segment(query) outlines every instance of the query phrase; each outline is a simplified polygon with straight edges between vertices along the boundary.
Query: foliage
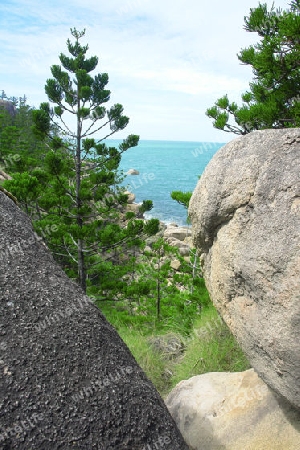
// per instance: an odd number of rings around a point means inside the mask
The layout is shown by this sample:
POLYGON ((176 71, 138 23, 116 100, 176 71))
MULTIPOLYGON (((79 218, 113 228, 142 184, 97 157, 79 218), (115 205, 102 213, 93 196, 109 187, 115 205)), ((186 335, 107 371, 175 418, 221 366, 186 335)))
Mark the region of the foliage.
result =
POLYGON ((207 109, 206 114, 213 119, 213 126, 218 129, 243 135, 255 130, 270 128, 296 127, 300 125, 300 104, 299 99, 300 77, 300 0, 291 1, 289 10, 275 9, 274 4, 269 10, 266 4, 261 4, 256 8, 250 9, 250 15, 244 19, 246 31, 258 34, 260 41, 256 44, 241 50, 238 58, 241 63, 253 67, 254 80, 248 85, 250 89, 242 95, 242 103, 240 107, 225 95, 217 100, 212 108, 207 109))
POLYGON ((192 192, 173 191, 171 193, 171 198, 176 201, 180 204, 184 206, 186 208, 188 208, 190 199, 192 195, 192 192))
MULTIPOLYGON (((101 309, 105 306, 106 302, 103 303, 102 298, 109 299, 115 302, 110 304, 110 308, 120 311, 121 314, 128 315, 122 319, 136 325, 136 320, 135 316, 143 316, 142 323, 147 322, 152 315, 155 314, 155 324, 151 323, 151 326, 158 326, 159 322, 169 320, 166 311, 173 312, 179 310, 183 313, 185 301, 190 301, 189 297, 184 298, 184 295, 180 294, 179 287, 189 292, 189 287, 192 282, 190 273, 191 269, 188 263, 179 254, 178 249, 167 244, 162 238, 157 238, 150 249, 144 249, 139 248, 136 254, 132 252, 124 257, 122 268, 124 273, 119 273, 119 277, 111 277, 108 272, 106 277, 113 285, 104 292, 102 297, 95 295, 98 300, 98 304, 101 309), (180 272, 177 273, 171 266, 171 258, 179 259, 181 265, 180 272), (115 284, 118 278, 118 285, 115 284)), ((181 324, 189 320, 189 309, 187 309, 187 314, 184 318, 180 318, 181 324)), ((194 307, 190 309, 195 313, 197 309, 198 299, 194 298, 194 307)))
POLYGON ((4 92, 2 92, 2 99, 15 105, 14 114, 11 114, 5 107, 3 102, 0 106, 0 164, 5 170, 11 174, 23 171, 31 171, 37 164, 36 160, 44 151, 44 147, 41 143, 35 136, 32 130, 33 121, 32 118, 33 110, 30 106, 26 104, 26 97, 16 99, 15 97, 7 98, 4 92))
MULTIPOLYGON (((187 263, 181 267, 181 272, 174 271, 170 266, 169 255, 165 254, 166 259, 154 249, 152 256, 148 251, 139 266, 135 260, 135 272, 130 273, 131 279, 126 277, 127 288, 119 292, 119 296, 108 299, 108 297, 99 298, 95 297, 97 304, 112 324, 118 329, 125 325, 147 334, 152 333, 154 329, 159 332, 175 331, 183 335, 188 335, 191 331, 194 319, 199 316, 202 310, 210 303, 209 296, 202 278, 197 279, 193 293, 190 292, 191 270, 187 263), (159 315, 157 306, 158 296, 157 285, 159 281, 160 285, 159 298, 160 302, 159 315), (161 259, 159 267, 157 262, 161 259)), ((159 240, 156 248, 161 252, 163 247, 159 240)), ((177 254, 177 249, 172 248, 171 252, 177 254)))

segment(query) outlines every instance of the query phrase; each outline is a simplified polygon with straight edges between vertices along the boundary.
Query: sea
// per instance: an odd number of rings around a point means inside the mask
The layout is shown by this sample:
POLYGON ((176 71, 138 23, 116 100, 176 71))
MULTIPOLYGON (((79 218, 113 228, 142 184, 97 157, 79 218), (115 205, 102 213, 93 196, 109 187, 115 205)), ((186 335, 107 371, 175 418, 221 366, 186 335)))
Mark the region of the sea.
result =
MULTIPOLYGON (((153 209, 145 214, 145 219, 156 218, 167 224, 171 223, 175 223, 180 226, 187 225, 187 209, 172 199, 170 195, 172 191, 193 191, 195 188, 199 179, 205 168, 213 156, 225 143, 204 142, 163 141, 157 140, 141 140, 137 147, 129 148, 122 156, 120 168, 126 176, 122 183, 131 192, 135 194, 135 202, 140 203, 144 200, 153 200, 153 209), (130 168, 140 173, 137 175, 126 175, 130 168)), ((110 146, 117 146, 123 141, 110 139, 105 142, 110 146)))

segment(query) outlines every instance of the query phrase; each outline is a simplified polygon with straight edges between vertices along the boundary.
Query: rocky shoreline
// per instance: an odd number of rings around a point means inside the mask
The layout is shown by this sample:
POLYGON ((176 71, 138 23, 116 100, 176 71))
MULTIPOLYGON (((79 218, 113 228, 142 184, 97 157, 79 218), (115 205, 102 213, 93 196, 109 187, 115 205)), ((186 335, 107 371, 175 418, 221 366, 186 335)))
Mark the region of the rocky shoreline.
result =
MULTIPOLYGON (((189 257, 191 248, 193 247, 192 238, 192 227, 188 225, 184 226, 181 226, 175 223, 167 223, 160 221, 160 231, 158 234, 158 236, 163 237, 166 242, 170 245, 178 248, 181 256, 185 257, 189 257)), ((141 204, 135 202, 135 194, 129 191, 127 191, 124 193, 128 195, 128 201, 126 206, 126 210, 133 212, 138 213, 141 204)), ((147 240, 147 244, 152 242, 157 236, 155 236, 147 240)))

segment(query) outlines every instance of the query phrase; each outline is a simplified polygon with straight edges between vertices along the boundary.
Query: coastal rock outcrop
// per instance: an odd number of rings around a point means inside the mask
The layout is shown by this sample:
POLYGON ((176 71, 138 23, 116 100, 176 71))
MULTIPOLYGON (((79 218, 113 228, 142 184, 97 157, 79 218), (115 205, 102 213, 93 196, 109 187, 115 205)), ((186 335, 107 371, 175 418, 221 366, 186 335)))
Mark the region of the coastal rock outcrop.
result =
POLYGON ((187 238, 191 236, 192 232, 190 228, 186 227, 181 227, 173 225, 168 225, 166 229, 165 228, 164 237, 166 239, 173 238, 179 240, 179 241, 183 241, 187 238))
POLYGON ((278 395, 273 392, 257 375, 254 370, 250 369, 244 372, 236 373, 211 373, 195 376, 188 380, 181 381, 171 392, 165 401, 183 436, 192 450, 214 450, 218 449, 231 450, 298 450, 300 443, 300 414, 278 395))
POLYGON ((0 448, 6 450, 16 449, 29 450, 87 449, 110 450, 161 448, 172 450, 187 450, 187 447, 163 401, 134 359, 129 350, 101 312, 76 284, 70 280, 55 262, 45 245, 33 232, 30 220, 4 192, 0 191, 0 398, 0 448))
POLYGON ((139 175, 139 171, 135 169, 132 168, 127 171, 127 175, 139 175))
POLYGON ((227 144, 215 154, 201 177, 190 201, 189 213, 192 223, 194 244, 201 256, 204 277, 212 300, 223 318, 240 343, 252 366, 267 384, 296 407, 300 408, 300 195, 300 129, 295 129, 256 131, 236 139, 227 144))
POLYGON ((189 256, 190 252, 191 244, 191 238, 192 232, 189 227, 179 227, 172 224, 165 229, 163 237, 168 244, 178 248, 181 256, 189 256))
POLYGON ((125 191, 124 194, 126 194, 128 197, 127 203, 129 204, 133 204, 135 200, 136 197, 135 194, 129 191, 125 191))

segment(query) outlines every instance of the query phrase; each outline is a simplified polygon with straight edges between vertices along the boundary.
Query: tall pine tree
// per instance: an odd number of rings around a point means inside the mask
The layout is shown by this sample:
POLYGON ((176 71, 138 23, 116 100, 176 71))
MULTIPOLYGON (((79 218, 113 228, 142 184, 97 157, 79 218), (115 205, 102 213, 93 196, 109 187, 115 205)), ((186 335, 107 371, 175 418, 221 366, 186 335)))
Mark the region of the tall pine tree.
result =
POLYGON ((131 217, 124 227, 120 227, 118 221, 120 205, 126 203, 127 197, 118 186, 120 179, 118 169, 122 153, 138 144, 139 137, 131 134, 117 147, 110 147, 103 142, 108 137, 125 128, 130 120, 124 115, 122 105, 118 104, 108 107, 104 106, 110 101, 110 92, 106 87, 108 83, 107 73, 92 74, 98 63, 97 56, 87 57, 88 45, 82 45, 81 40, 86 31, 79 32, 75 28, 70 31, 76 42, 67 41, 68 55, 60 54, 59 59, 61 64, 51 66, 52 78, 47 80, 45 90, 50 102, 41 104, 40 109, 33 112, 34 130, 37 136, 50 140, 49 149, 44 159, 43 192, 39 199, 39 206, 44 212, 40 218, 39 225, 41 229, 55 226, 56 232, 53 236, 49 236, 49 245, 63 265, 70 268, 76 266, 78 273, 78 281, 84 291, 86 291, 89 269, 101 264, 99 255, 104 251, 132 240, 132 234, 142 232, 144 228, 142 222, 131 217), (101 131, 102 137, 97 136, 101 131))

